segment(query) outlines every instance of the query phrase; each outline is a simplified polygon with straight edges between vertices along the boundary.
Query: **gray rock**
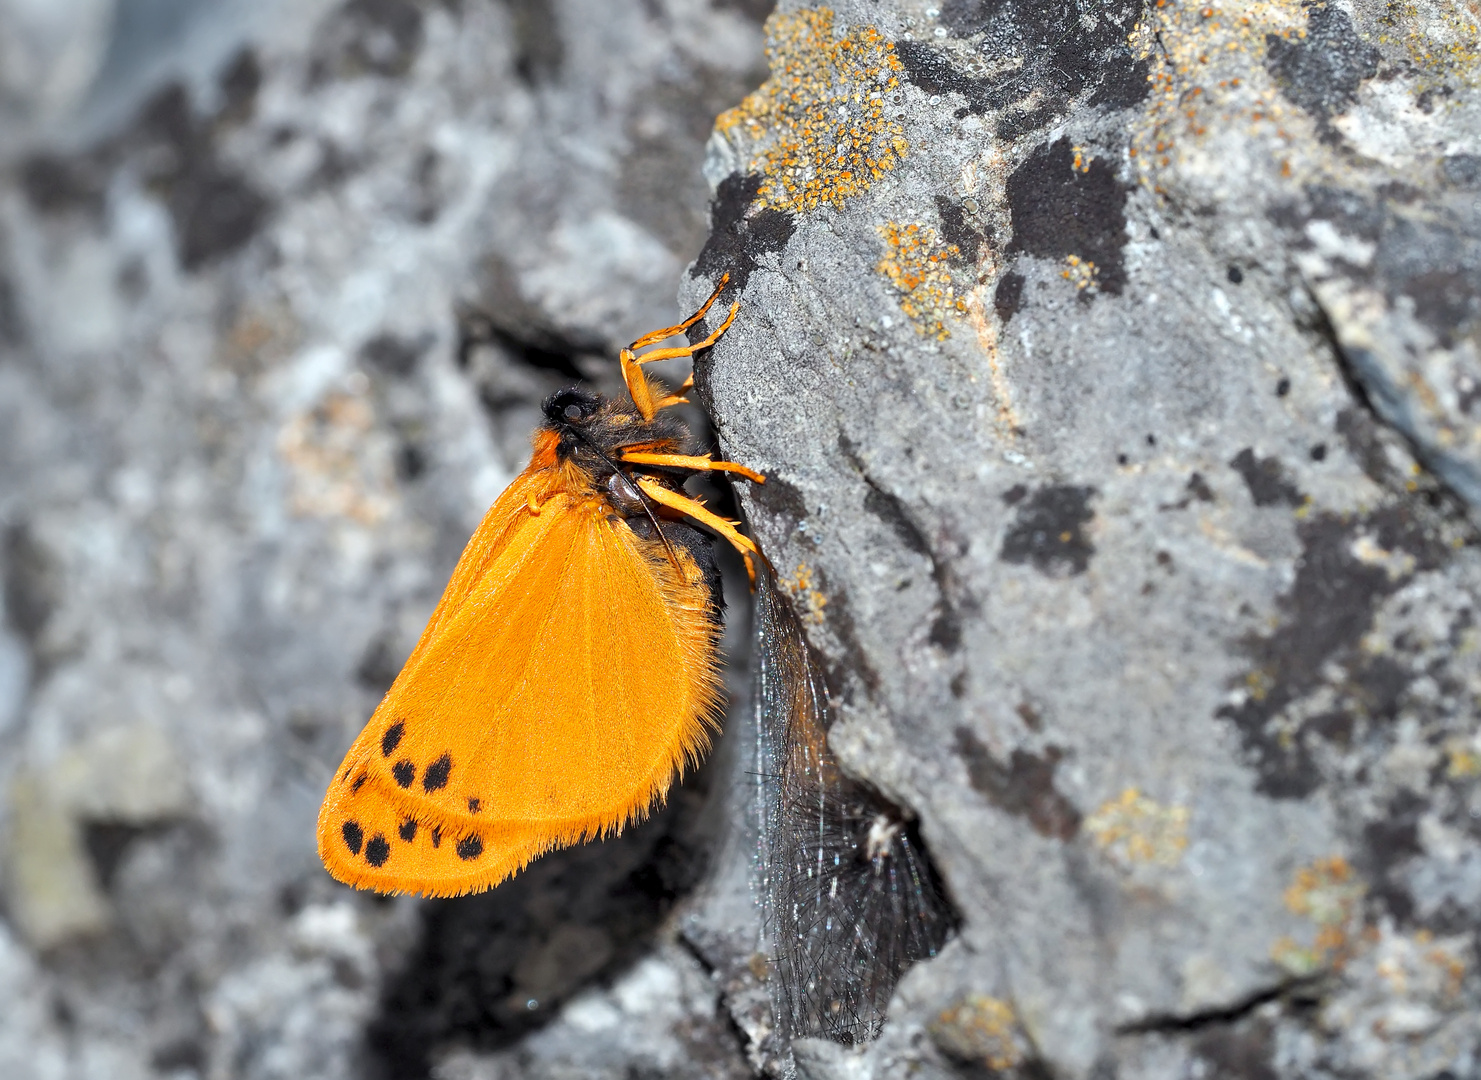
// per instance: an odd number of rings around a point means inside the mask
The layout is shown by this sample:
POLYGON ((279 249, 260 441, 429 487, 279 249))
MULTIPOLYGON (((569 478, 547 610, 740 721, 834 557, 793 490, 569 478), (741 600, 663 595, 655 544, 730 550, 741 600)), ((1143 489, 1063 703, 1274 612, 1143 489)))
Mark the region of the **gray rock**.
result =
MULTIPOLYGON (((771 25, 773 80, 718 125, 708 164, 718 195, 715 229, 684 297, 698 297, 721 268, 745 277, 743 316, 699 371, 725 454, 769 474, 740 495, 756 535, 812 621, 840 716, 828 740, 847 768, 914 811, 964 920, 957 949, 908 977, 864 1075, 899 1075, 905 1061, 966 1060, 1000 1071, 1037 1066, 1066 1077, 1179 1075, 1199 1067, 1250 1075, 1466 1075, 1477 1053, 1469 866, 1476 847, 1474 598, 1477 588, 1473 424, 1461 402, 1475 376, 1474 201, 1460 194, 1478 125, 1474 23, 1423 8, 1400 17, 1376 7, 1272 5, 1242 15, 1188 6, 1097 5, 1073 17, 1030 4, 838 4, 832 14, 786 5, 771 25), (1426 976, 1385 980, 1383 952, 1425 956, 1426 976), (969 1050, 986 1016, 1001 1055, 969 1050)), ((802 1065, 805 1072, 854 1076, 862 1066, 802 1065)))
POLYGON ((769 24, 771 80, 737 107, 765 75, 756 3, 356 0, 180 17, 180 48, 144 47, 94 4, 70 39, 22 4, 0 10, 43 54, 80 56, 66 86, 0 73, 10 129, 0 143, 0 492, 5 618, 0 640, 0 1073, 24 1077, 723 1076, 791 1069, 806 1077, 1466 1076, 1481 1052, 1475 930, 1481 911, 1481 667, 1476 646, 1478 459, 1478 30, 1472 14, 1444 4, 1270 3, 1239 12, 1184 6, 839 0, 830 11, 786 2, 769 24), (313 854, 313 817, 331 770, 410 647, 475 520, 522 463, 540 397, 578 375, 613 388, 612 349, 690 304, 728 270, 742 314, 696 372, 724 454, 769 475, 736 493, 817 651, 835 720, 827 743, 849 773, 913 815, 961 923, 940 955, 905 972, 876 1042, 779 1041, 767 986, 769 945, 749 883, 755 836, 744 592, 731 596, 731 737, 662 815, 618 840, 549 857, 492 894, 456 902, 376 901, 330 883, 313 854))
POLYGON ((65 116, 32 113, 0 144, 0 453, 5 623, 0 640, 0 897, 0 1072, 9 1077, 330 1077, 395 1073, 502 1047, 518 1071, 617 1076, 708 1056, 719 1076, 745 1072, 743 1049, 717 1011, 710 975, 665 930, 675 899, 693 886, 716 821, 703 813, 703 775, 646 829, 548 861, 511 888, 458 904, 381 901, 334 886, 316 862, 315 811, 332 769, 418 634, 472 525, 524 461, 539 399, 585 370, 612 382, 611 348, 676 315, 673 284, 704 241, 703 146, 715 114, 738 101, 763 75, 759 18, 712 4, 354 2, 341 5, 256 5, 141 5, 117 24, 91 87, 65 116), (589 1021, 603 993, 624 1039, 595 1038, 589 1021), (507 1048, 573 999, 530 1054, 507 1048), (167 34, 141 31, 144 17, 175 19, 167 34))

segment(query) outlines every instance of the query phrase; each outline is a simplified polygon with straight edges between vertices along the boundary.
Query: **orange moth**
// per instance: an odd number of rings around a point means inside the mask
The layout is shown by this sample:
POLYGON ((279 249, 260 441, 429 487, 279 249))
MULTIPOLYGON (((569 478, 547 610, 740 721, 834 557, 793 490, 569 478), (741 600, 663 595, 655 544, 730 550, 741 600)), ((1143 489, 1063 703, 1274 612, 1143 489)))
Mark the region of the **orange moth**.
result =
POLYGON ((318 849, 327 870, 341 882, 378 891, 450 896, 491 888, 546 851, 619 831, 661 803, 675 777, 704 753, 719 710, 717 576, 702 525, 736 546, 751 569, 758 549, 729 522, 683 493, 683 480, 700 471, 724 471, 760 483, 764 478, 738 464, 685 453, 688 429, 670 410, 693 379, 672 395, 642 371, 642 363, 687 356, 714 343, 735 319, 738 301, 718 328, 698 344, 634 353, 682 332, 701 320, 726 284, 726 278, 688 321, 639 338, 619 355, 628 397, 610 400, 572 387, 546 400, 530 463, 488 511, 466 548, 412 655, 333 776, 318 821, 318 849))

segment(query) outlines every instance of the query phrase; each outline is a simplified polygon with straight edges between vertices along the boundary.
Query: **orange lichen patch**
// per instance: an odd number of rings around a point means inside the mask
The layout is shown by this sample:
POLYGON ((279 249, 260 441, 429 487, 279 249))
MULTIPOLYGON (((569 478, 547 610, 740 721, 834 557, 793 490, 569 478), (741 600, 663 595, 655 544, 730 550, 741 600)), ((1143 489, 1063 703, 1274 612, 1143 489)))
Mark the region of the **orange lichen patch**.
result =
POLYGON ((1135 788, 1126 788, 1118 798, 1104 803, 1085 820, 1084 828, 1097 846, 1113 861, 1128 869, 1136 864, 1177 865, 1187 850, 1189 811, 1186 807, 1161 804, 1143 795, 1135 788))
POLYGON ((818 627, 824 622, 827 599, 814 585, 813 572, 806 564, 799 564, 791 577, 781 582, 783 588, 794 601, 800 609, 799 613, 804 622, 818 627))
POLYGON ((1062 272, 1062 277, 1073 282, 1077 291, 1094 290, 1098 287, 1098 268, 1094 262, 1075 255, 1070 255, 1065 258, 1066 267, 1062 272))
POLYGON ((290 509, 296 516, 345 517, 365 526, 382 521, 391 511, 394 470, 389 444, 372 437, 374 413, 364 394, 336 392, 327 396, 319 405, 290 419, 279 432, 276 449, 291 468, 290 509))
POLYGON ((1341 855, 1318 860, 1298 870, 1292 883, 1284 892, 1284 902, 1289 910, 1314 922, 1317 929, 1310 944, 1304 946, 1288 936, 1278 939, 1270 953, 1277 963, 1295 975, 1307 975, 1327 967, 1341 968, 1350 957, 1356 945, 1361 919, 1361 904, 1366 889, 1347 861, 1341 855))
POLYGON ((876 267, 902 295, 899 308, 915 323, 917 332, 943 340, 950 336, 945 320, 949 317, 966 315, 968 306, 953 284, 948 266, 949 260, 960 257, 960 251, 955 245, 941 243, 933 229, 923 225, 888 222, 876 228, 889 250, 876 267))
POLYGON ((1133 30, 1128 41, 1136 55, 1150 64, 1148 105, 1133 136, 1130 157, 1147 185, 1157 189, 1157 174, 1198 145, 1210 133, 1244 126, 1264 145, 1266 161, 1276 168, 1289 167, 1290 128, 1309 124, 1299 108, 1287 102, 1265 68, 1268 36, 1299 42, 1305 35, 1306 12, 1297 0, 1255 0, 1231 10, 1170 3, 1154 7, 1133 30))
POLYGON ((734 142, 750 143, 749 169, 764 177, 757 199, 763 204, 802 214, 826 203, 841 209, 847 199, 862 192, 896 165, 908 150, 902 125, 886 116, 885 96, 898 88, 902 66, 892 47, 872 25, 854 27, 842 36, 835 36, 833 11, 823 8, 769 16, 766 26, 770 78, 739 105, 718 117, 716 129, 734 142))
POLYGON ((980 994, 971 994, 939 1013, 929 1026, 934 1041, 951 1055, 961 1060, 975 1062, 994 1072, 1000 1072, 1015 1068, 1026 1059, 1026 1042, 1020 1031, 1017 1017, 1011 1005, 1000 999, 980 994))
POLYGON ((1475 737, 1454 737, 1445 744, 1446 764, 1446 775, 1448 779, 1455 780, 1471 779, 1481 775, 1481 750, 1475 737))
POLYGON ((1402 50, 1412 70, 1418 74, 1419 89, 1434 91, 1457 84, 1470 87, 1481 86, 1481 14, 1474 3, 1457 3, 1453 1, 1425 5, 1423 12, 1416 2, 1390 3, 1378 22, 1382 30, 1376 39, 1381 47, 1396 46, 1402 50))

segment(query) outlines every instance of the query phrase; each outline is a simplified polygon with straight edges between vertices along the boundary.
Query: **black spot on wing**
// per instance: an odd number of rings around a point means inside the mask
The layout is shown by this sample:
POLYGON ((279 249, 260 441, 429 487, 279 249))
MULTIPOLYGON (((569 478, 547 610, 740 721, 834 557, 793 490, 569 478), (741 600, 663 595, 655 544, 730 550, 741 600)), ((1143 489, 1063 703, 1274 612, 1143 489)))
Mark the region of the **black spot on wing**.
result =
POLYGON ((366 781, 368 774, 363 773, 356 778, 351 787, 352 793, 357 793, 366 781))
POLYGON ((415 766, 410 760, 403 760, 396 763, 392 769, 392 775, 399 787, 404 789, 409 787, 415 778, 415 766))
POLYGON ((383 756, 389 757, 398 746, 404 734, 404 721, 398 720, 386 729, 381 741, 381 747, 383 756))
POLYGON ((346 844, 353 855, 359 855, 363 841, 363 831, 360 825, 352 820, 347 820, 342 827, 342 834, 346 844))
POLYGON ((470 813, 478 813, 480 810, 480 800, 475 797, 469 797, 467 801, 468 808, 470 813))
POLYGON ((423 786, 425 791, 430 792, 442 789, 447 785, 452 766, 452 760, 449 754, 445 753, 426 768, 423 778, 423 786))
POLYGON ((435 849, 440 847, 441 835, 440 827, 434 827, 431 833, 432 845, 435 849))
POLYGON ((460 858, 466 861, 477 859, 483 852, 483 843, 477 835, 470 835, 460 840, 456 847, 456 852, 460 858))
POLYGON ((409 842, 413 841, 417 833, 418 827, 417 821, 413 819, 409 819, 398 828, 398 834, 403 841, 409 842))
POLYGON ((390 854, 390 846, 383 834, 376 834, 365 846, 365 858, 370 865, 377 868, 385 864, 390 854))

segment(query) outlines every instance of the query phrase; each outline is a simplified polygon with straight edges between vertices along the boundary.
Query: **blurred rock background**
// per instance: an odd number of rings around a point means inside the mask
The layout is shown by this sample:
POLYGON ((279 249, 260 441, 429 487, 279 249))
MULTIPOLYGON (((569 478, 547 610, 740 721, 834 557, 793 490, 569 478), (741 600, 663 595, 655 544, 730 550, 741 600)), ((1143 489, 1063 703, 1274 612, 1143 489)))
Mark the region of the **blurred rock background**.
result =
MULTIPOLYGON (((676 316, 675 283, 705 241, 708 191, 700 169, 713 120, 763 79, 761 11, 745 3, 352 0, 348 3, 15 0, 0 6, 0 499, 5 619, 0 641, 0 1076, 22 1078, 422 1076, 447 1053, 504 1050, 510 1075, 693 1075, 745 1075, 743 1048, 720 1013, 712 979, 664 920, 701 874, 716 826, 700 776, 658 820, 617 842, 570 853, 494 895, 441 905, 352 894, 324 875, 313 850, 313 819, 330 771, 409 651, 474 523, 524 461, 540 398, 583 374, 611 388, 615 347, 676 316), (579 992, 586 995, 533 1042, 517 1042, 579 992)), ((744 658, 744 589, 736 642, 744 658)))
POLYGON ((962 921, 944 955, 909 972, 877 1044, 800 1043, 793 1063, 806 1077, 1452 1078, 1481 1074, 1481 659, 1475 622, 1481 494, 1481 37, 1467 3, 1277 2, 1232 6, 1097 0, 843 0, 822 8, 738 0, 352 0, 348 3, 4 0, 0 14, 0 500, 5 618, 0 643, 0 1075, 28 1077, 738 1077, 787 1065, 769 1030, 747 866, 745 589, 732 596, 731 737, 662 815, 618 841, 550 857, 491 895, 437 903, 351 895, 317 867, 311 824, 329 772, 408 651, 474 522, 522 463, 540 397, 576 376, 613 386, 612 351, 732 275, 743 316, 697 371, 724 453, 770 475, 738 496, 820 653, 838 717, 829 742, 848 768, 913 813, 962 921))

